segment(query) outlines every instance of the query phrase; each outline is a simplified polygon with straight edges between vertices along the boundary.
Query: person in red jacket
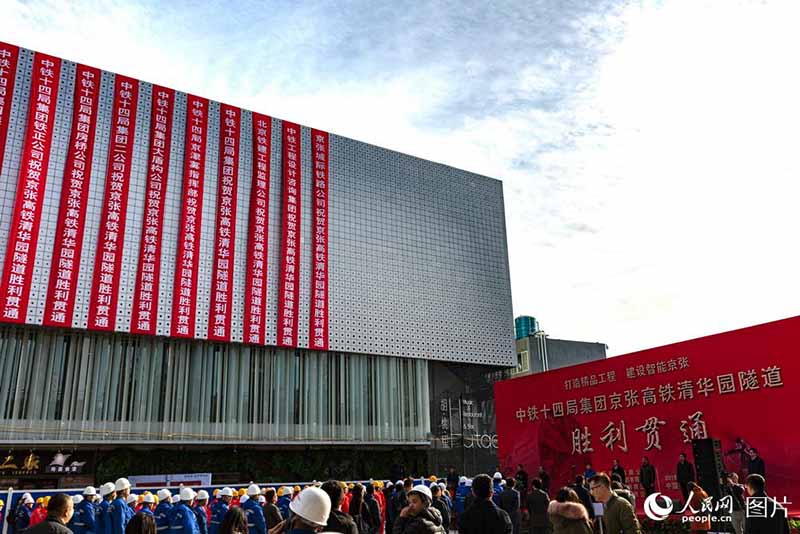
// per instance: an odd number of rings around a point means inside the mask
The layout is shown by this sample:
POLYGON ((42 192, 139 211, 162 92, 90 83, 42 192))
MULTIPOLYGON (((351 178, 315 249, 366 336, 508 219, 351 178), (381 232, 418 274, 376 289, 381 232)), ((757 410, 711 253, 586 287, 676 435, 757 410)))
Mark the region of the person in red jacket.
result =
POLYGON ((47 515, 47 510, 44 498, 41 497, 36 500, 36 506, 32 512, 30 521, 29 528, 40 523, 46 519, 47 515))
POLYGON ((381 521, 379 530, 379 534, 384 534, 384 527, 386 520, 386 503, 385 496, 382 490, 382 483, 372 483, 376 490, 374 494, 379 506, 381 518, 381 521))

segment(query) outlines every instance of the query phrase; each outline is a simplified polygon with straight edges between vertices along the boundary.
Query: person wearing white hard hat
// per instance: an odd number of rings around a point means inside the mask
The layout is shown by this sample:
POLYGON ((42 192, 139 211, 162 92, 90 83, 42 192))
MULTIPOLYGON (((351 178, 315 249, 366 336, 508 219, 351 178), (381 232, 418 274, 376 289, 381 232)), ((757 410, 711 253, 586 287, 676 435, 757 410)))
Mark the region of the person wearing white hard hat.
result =
POLYGON ((173 506, 170 517, 170 530, 171 534, 199 534, 199 529, 196 515, 191 507, 197 494, 194 490, 188 487, 181 487, 178 495, 179 501, 173 506))
POLYGON ((16 532, 20 532, 29 527, 32 513, 33 506, 35 502, 30 493, 24 493, 19 502, 15 511, 15 522, 14 527, 16 532))
POLYGON ((151 516, 155 519, 154 509, 156 505, 156 501, 155 497, 152 493, 148 492, 143 495, 142 500, 142 506, 138 513, 143 513, 151 516))
POLYGON ((197 519, 199 534, 208 534, 208 515, 207 506, 209 495, 206 491, 201 489, 197 494, 195 503, 193 509, 197 519))
POLYGON ((173 506, 178 504, 181 500, 180 494, 176 493, 177 494, 172 495, 171 500, 171 504, 172 502, 173 506))
POLYGON ((442 522, 442 517, 439 511, 431 506, 432 502, 432 493, 430 488, 422 483, 412 487, 408 494, 408 505, 401 510, 399 515, 395 520, 393 528, 393 534, 445 534, 442 522))
POLYGON ((83 494, 83 500, 79 502, 74 502, 74 510, 71 528, 74 534, 97 534, 97 524, 96 520, 97 508, 93 501, 96 491, 94 487, 90 486, 84 489, 83 494))
POLYGON ((97 534, 111 534, 111 523, 110 508, 111 504, 116 498, 115 486, 113 482, 108 482, 101 485, 99 489, 101 500, 97 508, 97 523, 96 521, 97 534))
POLYGON ((331 510, 331 501, 328 493, 319 488, 314 487, 310 487, 301 491, 289 506, 293 514, 289 521, 288 528, 285 530, 286 534, 304 534, 310 532, 320 532, 324 530, 327 524, 331 510))
POLYGON ((267 534, 267 527, 262 507, 258 501, 258 497, 261 493, 259 486, 255 484, 250 484, 247 489, 246 494, 248 498, 241 506, 246 515, 249 534, 267 534))
POLYGON ((468 478, 465 476, 461 476, 455 491, 453 510, 455 511, 453 523, 457 525, 457 518, 466 510, 466 498, 470 495, 471 491, 470 487, 467 486, 468 478))
POLYGON ((157 534, 168 534, 170 526, 170 519, 171 511, 173 506, 171 500, 172 496, 170 491, 164 488, 158 491, 157 495, 159 502, 154 511, 157 534))
POLYGON ((209 526, 209 534, 218 534, 221 526, 230 507, 233 496, 233 490, 229 487, 225 487, 217 494, 218 500, 211 506, 211 518, 209 526))
POLYGON ((135 513, 133 508, 128 504, 127 499, 130 494, 131 483, 125 478, 120 478, 115 483, 116 498, 111 504, 109 509, 111 517, 111 528, 108 534, 124 534, 127 524, 135 513))

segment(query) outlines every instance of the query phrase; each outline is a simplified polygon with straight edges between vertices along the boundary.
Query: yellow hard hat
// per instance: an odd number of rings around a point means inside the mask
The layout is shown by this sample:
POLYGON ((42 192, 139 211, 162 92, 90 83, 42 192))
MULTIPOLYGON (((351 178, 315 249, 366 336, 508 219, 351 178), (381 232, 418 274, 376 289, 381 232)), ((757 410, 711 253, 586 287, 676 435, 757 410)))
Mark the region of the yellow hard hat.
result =
POLYGON ((276 494, 278 497, 282 497, 284 492, 283 486, 279 487, 276 493, 276 494))
POLYGON ((434 475, 432 475, 429 477, 429 481, 433 482, 437 482, 438 478, 434 475))
POLYGON ((137 503, 142 503, 142 502, 144 498, 144 494, 140 494, 137 499, 137 503))
POLYGON ((299 485, 295 485, 293 489, 295 494, 300 493, 301 489, 299 485))
POLYGON ((216 498, 220 490, 221 489, 217 488, 213 490, 213 496, 216 498))
POLYGON ((49 495, 44 497, 44 503, 45 505, 49 504, 49 502, 51 498, 49 495))
POLYGON ((347 489, 347 485, 344 481, 340 481, 339 483, 342 489, 345 490, 347 489))
POLYGON ((157 495, 155 495, 153 496, 154 500, 154 504, 157 505, 159 504, 159 499, 157 495))
POLYGON ((240 497, 245 495, 246 493, 246 489, 242 488, 241 487, 238 491, 238 494, 240 497))
POLYGON ((42 497, 40 497, 36 499, 36 504, 42 504, 44 502, 44 498, 42 497))

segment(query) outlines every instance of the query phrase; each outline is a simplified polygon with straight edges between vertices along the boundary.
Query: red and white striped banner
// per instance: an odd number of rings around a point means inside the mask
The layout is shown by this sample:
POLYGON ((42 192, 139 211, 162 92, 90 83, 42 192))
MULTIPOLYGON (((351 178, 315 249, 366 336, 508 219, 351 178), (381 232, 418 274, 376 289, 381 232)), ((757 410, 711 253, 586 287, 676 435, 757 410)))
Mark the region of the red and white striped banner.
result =
POLYGON ((45 326, 72 327, 72 321, 86 216, 86 209, 91 174, 101 76, 100 69, 78 64, 74 92, 72 125, 65 168, 63 176, 61 198, 52 259, 48 293, 43 320, 45 326))
POLYGON ((328 350, 328 248, 329 178, 329 136, 327 132, 312 129, 312 163, 314 184, 313 189, 313 234, 312 243, 314 254, 312 274, 311 311, 309 326, 309 348, 321 350, 328 350))
POLYGON ((283 197, 281 249, 281 265, 279 278, 277 345, 281 347, 297 347, 300 247, 301 213, 301 129, 299 125, 283 120, 282 127, 282 181, 283 197))
POLYGON ((92 288, 90 296, 88 328, 92 330, 110 331, 115 329, 119 282, 119 278, 125 233, 125 227, 132 160, 139 86, 138 80, 117 74, 115 80, 114 100, 109 145, 109 156, 106 177, 105 192, 96 252, 92 288))
POLYGON ((26 133, 12 221, 10 227, 2 279, 0 283, 0 321, 19 323, 25 323, 31 284, 32 268, 34 264, 53 133, 62 60, 48 55, 35 53, 26 133))
POLYGON ((244 341, 248 343, 265 344, 265 319, 267 287, 267 242, 270 177, 271 139, 271 118, 257 113, 253 113, 253 165, 252 186, 250 198, 250 206, 247 267, 245 285, 245 300, 244 341))
POLYGON ((19 52, 19 48, 13 45, 0 42, 0 171, 2 170, 7 134, 9 126, 10 111, 12 100, 19 52))
POLYGON ((241 110, 223 103, 220 108, 220 130, 219 171, 217 201, 215 255, 212 279, 212 294, 210 304, 208 340, 229 341, 232 303, 233 265, 236 219, 241 110))
POLYGON ((140 334, 155 334, 158 303, 164 210, 171 151, 172 124, 175 90, 153 85, 152 93, 150 139, 148 159, 148 173, 145 197, 145 210, 141 238, 137 276, 134 294, 130 332, 140 334))
POLYGON ((182 205, 176 269, 173 296, 173 309, 171 329, 171 335, 175 337, 190 338, 194 336, 196 310, 197 276, 199 256, 199 244, 202 216, 203 185, 205 173, 205 166, 209 101, 204 98, 188 95, 187 100, 187 110, 182 205))

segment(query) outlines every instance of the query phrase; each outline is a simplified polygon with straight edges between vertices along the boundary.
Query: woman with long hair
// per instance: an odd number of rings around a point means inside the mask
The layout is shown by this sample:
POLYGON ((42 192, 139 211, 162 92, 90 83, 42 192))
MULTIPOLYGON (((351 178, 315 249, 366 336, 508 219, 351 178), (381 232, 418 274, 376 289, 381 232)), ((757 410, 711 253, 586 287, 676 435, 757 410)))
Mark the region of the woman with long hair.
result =
POLYGON ((156 534, 156 526, 154 517, 145 513, 139 512, 134 515, 127 524, 125 530, 125 534, 156 534))
POLYGON ((548 515, 553 526, 553 534, 593 534, 593 529, 589 517, 588 512, 575 491, 568 487, 562 487, 558 492, 555 500, 551 501, 548 507, 548 515))
POLYGON ((248 534, 248 527, 246 515, 242 508, 237 506, 231 506, 224 517, 218 534, 248 534))

